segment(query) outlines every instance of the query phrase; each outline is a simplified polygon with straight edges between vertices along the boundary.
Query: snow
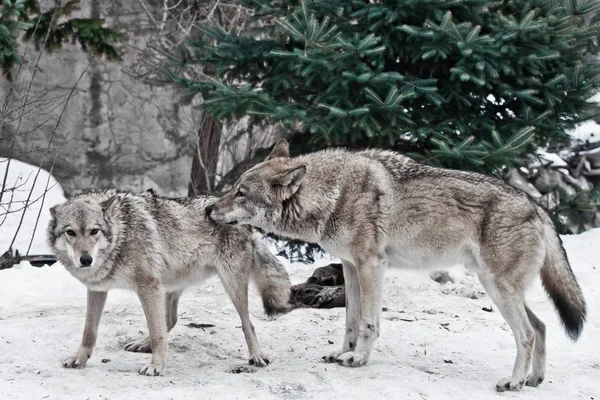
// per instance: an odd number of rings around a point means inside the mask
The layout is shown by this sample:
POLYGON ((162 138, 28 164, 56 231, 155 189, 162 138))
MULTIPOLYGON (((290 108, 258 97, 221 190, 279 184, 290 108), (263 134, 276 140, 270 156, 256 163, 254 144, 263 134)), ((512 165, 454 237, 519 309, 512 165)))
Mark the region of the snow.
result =
MULTIPOLYGON (((44 209, 40 216, 37 228, 32 242, 31 253, 36 254, 45 253, 50 251, 46 243, 46 228, 50 220, 49 206, 50 207, 65 200, 62 189, 55 179, 47 171, 40 169, 36 180, 38 168, 13 159, 10 163, 6 184, 7 189, 0 203, 0 254, 7 250, 14 235, 18 231, 17 237, 13 247, 19 250, 24 254, 28 248, 39 212, 42 205, 44 209), (29 196, 31 203, 24 209, 25 202, 29 196), (25 214, 21 228, 17 229, 24 212, 25 214), (13 191, 7 191, 12 188, 18 188, 13 191)), ((4 177, 8 164, 7 159, 0 157, 0 186, 4 177)))
POLYGON ((600 92, 598 93, 597 93, 589 99, 589 103, 590 102, 600 103, 600 92))
MULTIPOLYGON (((63 369, 59 362, 77 349, 82 332, 85 315, 85 288, 58 264, 37 269, 24 262, 12 269, 0 271, 0 399, 118 399, 133 398, 156 399, 320 399, 343 398, 438 399, 487 399, 491 397, 529 399, 598 399, 600 395, 600 314, 596 305, 600 303, 600 229, 578 235, 563 237, 568 254, 589 306, 589 318, 580 341, 573 345, 562 331, 557 315, 537 281, 528 294, 528 304, 547 325, 548 368, 545 382, 538 388, 524 388, 522 393, 495 394, 495 383, 511 373, 516 350, 510 329, 496 310, 485 312, 481 308, 493 306, 476 279, 458 268, 451 271, 456 283, 441 285, 433 281, 423 272, 388 270, 381 333, 367 367, 352 369, 321 362, 321 356, 341 346, 344 329, 344 309, 320 310, 309 309, 297 310, 269 322, 264 315, 256 289, 250 293, 251 316, 263 350, 273 363, 262 370, 248 366, 249 373, 231 373, 234 368, 247 365, 247 351, 238 316, 217 278, 190 290, 181 298, 179 323, 170 334, 168 373, 163 377, 146 377, 137 375, 137 369, 149 360, 149 355, 124 352, 123 343, 147 331, 139 302, 133 292, 110 291, 101 323, 95 352, 84 370, 63 369), (215 324, 214 328, 196 329, 187 327, 190 322, 215 324)), ((316 267, 329 263, 328 258, 311 265, 284 262, 294 283, 305 280, 316 267)), ((44 209, 63 200, 62 193, 58 189, 47 198, 44 209)), ((45 224, 36 238, 36 251, 44 251, 45 224)), ((6 248, 12 235, 5 236, 9 226, 3 226, 0 248, 6 248)), ((27 215, 27 226, 37 215, 33 211, 27 215)), ((28 244, 27 237, 19 238, 19 246, 28 244)))
POLYGON ((594 143, 600 140, 600 126, 596 121, 590 120, 580 124, 572 130, 566 132, 575 139, 583 143, 589 142, 590 143, 594 143))
MULTIPOLYGON (((567 167, 568 165, 558 154, 554 153, 550 153, 540 149, 540 150, 537 151, 537 155, 545 162, 550 162, 552 167, 567 167)), ((537 162, 533 162, 535 163, 531 163, 531 166, 538 166, 541 164, 537 162)))

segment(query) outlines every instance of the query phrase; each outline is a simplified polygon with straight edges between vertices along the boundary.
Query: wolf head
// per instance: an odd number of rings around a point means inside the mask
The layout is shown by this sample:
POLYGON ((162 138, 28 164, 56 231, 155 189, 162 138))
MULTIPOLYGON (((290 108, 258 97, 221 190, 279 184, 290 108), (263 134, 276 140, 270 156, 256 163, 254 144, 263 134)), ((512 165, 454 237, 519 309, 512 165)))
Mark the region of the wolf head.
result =
POLYGON ((284 204, 296 193, 306 174, 307 166, 291 158, 289 152, 289 146, 286 140, 280 140, 276 145, 266 160, 247 171, 241 176, 228 193, 206 208, 206 215, 216 223, 227 224, 245 224, 258 227, 265 227, 275 222, 280 214, 284 204))
POLYGON ((55 206, 50 209, 52 218, 48 228, 48 241, 58 259, 68 268, 74 268, 80 272, 88 271, 93 274, 105 260, 105 253, 111 246, 111 241, 113 234, 107 218, 115 206, 117 196, 113 196, 102 202, 84 195, 55 206))

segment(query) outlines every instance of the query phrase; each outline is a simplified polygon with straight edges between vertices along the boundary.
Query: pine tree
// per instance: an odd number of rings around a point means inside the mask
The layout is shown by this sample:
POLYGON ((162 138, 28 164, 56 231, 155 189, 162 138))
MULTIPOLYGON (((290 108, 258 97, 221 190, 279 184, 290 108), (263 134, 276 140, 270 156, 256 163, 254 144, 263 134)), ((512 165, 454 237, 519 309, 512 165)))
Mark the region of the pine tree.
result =
POLYGON ((385 147, 403 151, 429 164, 491 173, 504 166, 510 166, 538 147, 559 143, 567 139, 566 130, 591 117, 594 108, 586 101, 600 89, 600 65, 593 59, 599 52, 600 2, 593 0, 510 0, 500 1, 460 0, 382 0, 375 2, 356 0, 241 0, 240 4, 254 11, 255 24, 249 29, 227 33, 217 26, 205 25, 201 27, 202 34, 188 41, 187 47, 181 49, 179 67, 192 63, 202 63, 209 79, 197 80, 179 76, 172 69, 165 72, 178 84, 186 87, 188 96, 203 95, 205 110, 220 118, 250 117, 255 121, 279 122, 300 128, 292 137, 293 151, 299 152, 337 145, 353 148, 369 146, 385 147))
POLYGON ((89 18, 77 18, 65 19, 76 10, 80 0, 69 0, 63 5, 57 5, 43 12, 41 11, 38 0, 3 0, 2 8, 0 12, 0 67, 5 75, 10 79, 10 73, 14 65, 21 62, 17 41, 21 37, 25 40, 32 40, 38 50, 42 47, 49 52, 59 49, 65 42, 79 43, 83 50, 91 50, 95 55, 103 56, 112 61, 122 60, 112 44, 122 38, 121 34, 103 26, 105 20, 89 18))
MULTIPOLYGON (((597 113, 597 106, 586 101, 600 90, 600 65, 597 61, 600 41, 600 3, 596 0, 380 0, 375 2, 358 0, 240 0, 241 5, 254 12, 254 21, 242 30, 225 31, 218 26, 207 24, 200 26, 200 34, 190 38, 164 73, 177 84, 186 88, 188 99, 201 93, 205 110, 220 119, 250 117, 250 123, 283 123, 289 127, 292 155, 333 146, 360 148, 372 146, 397 150, 431 165, 471 170, 491 174, 520 163, 540 147, 561 145, 570 141, 566 131, 597 113), (190 65, 202 65, 203 78, 180 72, 190 65)), ((290 243, 280 253, 290 257, 311 258, 316 250, 314 245, 290 243)), ((597 188, 581 195, 590 201, 584 208, 600 209, 597 188)), ((573 200, 566 199, 553 214, 559 227, 559 212, 573 209, 573 200)), ((262 161, 265 152, 257 151, 254 162, 262 161)), ((225 181, 234 182, 237 174, 227 174, 225 181)))

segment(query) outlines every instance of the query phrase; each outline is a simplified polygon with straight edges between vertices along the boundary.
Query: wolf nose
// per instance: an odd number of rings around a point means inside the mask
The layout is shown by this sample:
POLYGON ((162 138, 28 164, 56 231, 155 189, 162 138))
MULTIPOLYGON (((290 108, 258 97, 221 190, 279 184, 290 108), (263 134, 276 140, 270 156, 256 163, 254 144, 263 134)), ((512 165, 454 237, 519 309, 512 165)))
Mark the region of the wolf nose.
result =
POLYGON ((205 212, 207 216, 211 216, 210 215, 214 209, 214 205, 210 205, 205 208, 205 212))
POLYGON ((86 267, 87 267, 91 265, 93 260, 91 256, 87 255, 84 255, 80 257, 80 262, 81 266, 86 267))

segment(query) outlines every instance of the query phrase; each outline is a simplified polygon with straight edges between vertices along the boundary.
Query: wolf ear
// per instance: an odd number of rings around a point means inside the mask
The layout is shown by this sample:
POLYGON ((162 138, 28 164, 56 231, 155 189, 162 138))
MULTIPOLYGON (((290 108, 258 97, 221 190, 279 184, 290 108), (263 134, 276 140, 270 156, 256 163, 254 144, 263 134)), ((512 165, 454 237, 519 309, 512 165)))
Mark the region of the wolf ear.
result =
POLYGON ((56 216, 57 210, 58 205, 54 205, 56 206, 51 207, 49 210, 52 217, 53 218, 57 217, 56 216))
POLYGON ((289 158, 290 156, 289 150, 289 146, 288 142, 284 139, 282 139, 277 142, 269 156, 264 160, 267 161, 276 158, 289 158))
POLYGON ((273 187, 281 191, 281 195, 283 199, 289 199, 298 190, 299 186, 303 180, 307 170, 307 166, 303 164, 299 166, 293 167, 279 174, 272 178, 271 183, 273 187))
POLYGON ((117 199, 117 195, 113 195, 113 196, 106 200, 100 203, 101 209, 102 207, 103 212, 106 212, 110 210, 112 205, 114 204, 116 199, 117 199))

